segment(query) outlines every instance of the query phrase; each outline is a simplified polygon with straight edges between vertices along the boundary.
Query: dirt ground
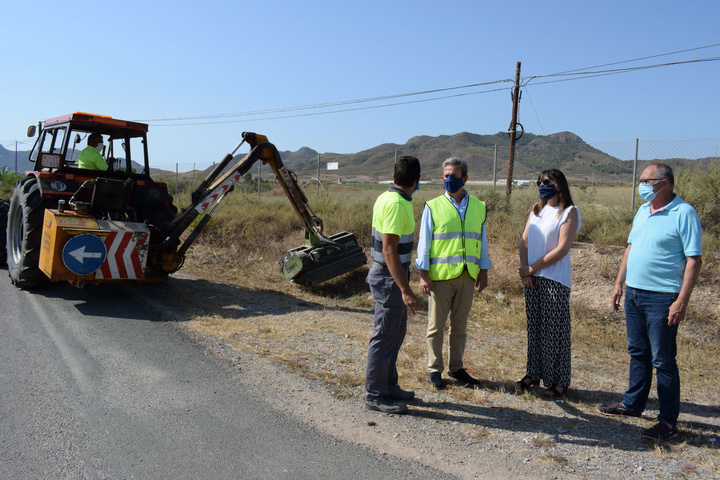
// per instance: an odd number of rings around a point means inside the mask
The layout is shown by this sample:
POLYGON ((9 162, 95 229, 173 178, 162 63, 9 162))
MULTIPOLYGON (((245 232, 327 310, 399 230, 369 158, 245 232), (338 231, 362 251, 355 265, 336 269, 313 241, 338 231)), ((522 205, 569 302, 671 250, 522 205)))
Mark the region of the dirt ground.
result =
MULTIPOLYGON (((275 407, 338 439, 366 446, 379 454, 409 459, 446 471, 449 477, 511 479, 527 478, 592 479, 665 478, 720 478, 720 452, 717 448, 720 431, 720 390, 684 393, 679 426, 683 432, 665 446, 649 445, 640 442, 640 432, 654 423, 658 405, 653 395, 643 418, 621 419, 599 415, 596 404, 620 399, 627 372, 615 372, 599 382, 609 388, 577 387, 562 401, 542 401, 542 390, 518 395, 509 391, 507 381, 484 377, 482 388, 472 391, 452 385, 439 393, 417 379, 424 379, 423 365, 417 365, 416 396, 407 415, 388 415, 365 410, 362 403, 363 387, 353 386, 349 395, 338 395, 337 388, 317 375, 307 375, 307 368, 332 372, 336 379, 347 369, 362 377, 366 343, 348 337, 339 327, 336 335, 326 333, 292 338, 266 340, 285 343, 284 348, 307 349, 302 368, 293 367, 291 362, 279 361, 273 350, 280 347, 253 336, 209 334, 192 321, 177 325, 240 371, 241 379, 261 385, 275 407)), ((299 319, 310 324, 317 322, 351 324, 370 333, 371 309, 349 305, 341 300, 319 299, 304 291, 293 295, 213 282, 201 265, 191 262, 166 284, 177 292, 179 316, 219 318, 231 323, 261 317, 265 325, 283 325, 299 319), (210 303, 205 296, 196 300, 198 283, 213 290, 210 303)), ((597 250, 593 245, 576 245, 573 249, 573 299, 581 298, 595 309, 609 311, 610 294, 622 249, 597 250)), ((719 314, 716 289, 711 284, 697 288, 692 301, 719 314)), ((424 341, 423 320, 409 330, 404 348, 422 348, 424 341)), ((582 362, 573 360, 575 369, 582 362)))

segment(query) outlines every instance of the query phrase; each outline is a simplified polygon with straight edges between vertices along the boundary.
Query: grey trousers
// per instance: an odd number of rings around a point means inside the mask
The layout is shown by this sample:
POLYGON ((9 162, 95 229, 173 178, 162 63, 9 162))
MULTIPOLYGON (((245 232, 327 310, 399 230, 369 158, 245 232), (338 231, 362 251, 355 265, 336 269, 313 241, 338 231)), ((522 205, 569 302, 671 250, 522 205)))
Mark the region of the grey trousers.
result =
MULTIPOLYGON (((367 280, 375 303, 373 330, 368 349, 366 375, 366 399, 374 399, 387 394, 388 390, 398 384, 398 374, 396 366, 398 354, 405 337, 407 326, 407 308, 403 301, 401 292, 391 275, 387 266, 374 261, 368 273, 367 280)), ((409 268, 405 272, 409 279, 409 268)))

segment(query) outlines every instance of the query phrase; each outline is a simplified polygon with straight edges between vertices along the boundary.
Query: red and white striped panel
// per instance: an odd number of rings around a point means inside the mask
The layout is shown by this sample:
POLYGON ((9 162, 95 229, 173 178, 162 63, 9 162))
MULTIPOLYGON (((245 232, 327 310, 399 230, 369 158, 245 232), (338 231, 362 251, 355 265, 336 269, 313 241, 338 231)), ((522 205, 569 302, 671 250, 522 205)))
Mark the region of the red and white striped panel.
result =
POLYGON ((226 179, 222 184, 215 188, 212 192, 202 199, 200 203, 194 209, 200 214, 201 214, 217 201, 219 197, 223 194, 239 180, 242 176, 237 172, 226 179))
POLYGON ((105 239, 105 244, 107 251, 107 258, 101 267, 96 273, 96 279, 142 279, 147 259, 149 233, 146 226, 142 225, 145 231, 126 230, 127 225, 121 226, 113 222, 112 228, 123 228, 111 231, 105 239))

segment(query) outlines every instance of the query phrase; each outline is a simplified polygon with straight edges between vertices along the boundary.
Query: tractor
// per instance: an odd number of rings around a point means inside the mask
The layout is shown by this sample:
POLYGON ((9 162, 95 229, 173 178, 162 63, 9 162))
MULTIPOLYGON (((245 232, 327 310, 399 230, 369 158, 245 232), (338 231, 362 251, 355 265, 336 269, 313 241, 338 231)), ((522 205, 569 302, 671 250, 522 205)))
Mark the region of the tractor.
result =
POLYGON ((35 167, 16 185, 9 203, 3 202, 7 210, 6 243, 8 273, 13 284, 24 289, 31 289, 51 282, 66 281, 77 287, 87 284, 130 282, 141 283, 160 282, 181 267, 189 248, 212 218, 212 214, 234 185, 258 161, 268 164, 303 224, 305 231, 305 244, 287 252, 279 261, 280 272, 290 281, 305 286, 312 286, 365 265, 367 260, 353 233, 345 232, 326 236, 323 232, 323 222, 312 210, 294 174, 285 167, 276 147, 264 136, 244 131, 240 144, 217 164, 191 195, 191 204, 180 210, 175 206, 166 184, 152 180, 148 159, 147 124, 80 112, 52 118, 28 128, 28 136, 37 138, 30 155, 35 167), (250 152, 238 159, 235 154, 245 142, 250 146, 250 152), (101 159, 88 168, 84 158, 101 159))

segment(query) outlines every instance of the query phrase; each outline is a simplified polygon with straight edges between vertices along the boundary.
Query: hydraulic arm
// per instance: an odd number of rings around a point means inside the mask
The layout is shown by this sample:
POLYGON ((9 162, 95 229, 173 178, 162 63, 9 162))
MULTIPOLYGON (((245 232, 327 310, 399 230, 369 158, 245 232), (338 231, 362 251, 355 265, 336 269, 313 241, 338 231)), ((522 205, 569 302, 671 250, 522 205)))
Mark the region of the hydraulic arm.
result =
POLYGON ((308 203, 308 199, 298 185, 294 174, 285 167, 275 146, 264 136, 249 132, 244 132, 242 142, 216 166, 208 176, 191 195, 192 203, 164 228, 167 237, 160 248, 166 248, 177 243, 181 235, 200 215, 205 214, 177 251, 178 256, 182 257, 211 219, 211 215, 237 182, 249 171, 258 160, 270 166, 275 176, 303 224, 305 231, 305 245, 288 251, 279 262, 281 271, 285 277, 296 283, 310 286, 347 272, 366 264, 367 259, 352 233, 344 232, 329 236, 324 236, 322 220, 317 216, 308 203), (229 169, 228 166, 243 143, 248 143, 252 150, 229 169))

